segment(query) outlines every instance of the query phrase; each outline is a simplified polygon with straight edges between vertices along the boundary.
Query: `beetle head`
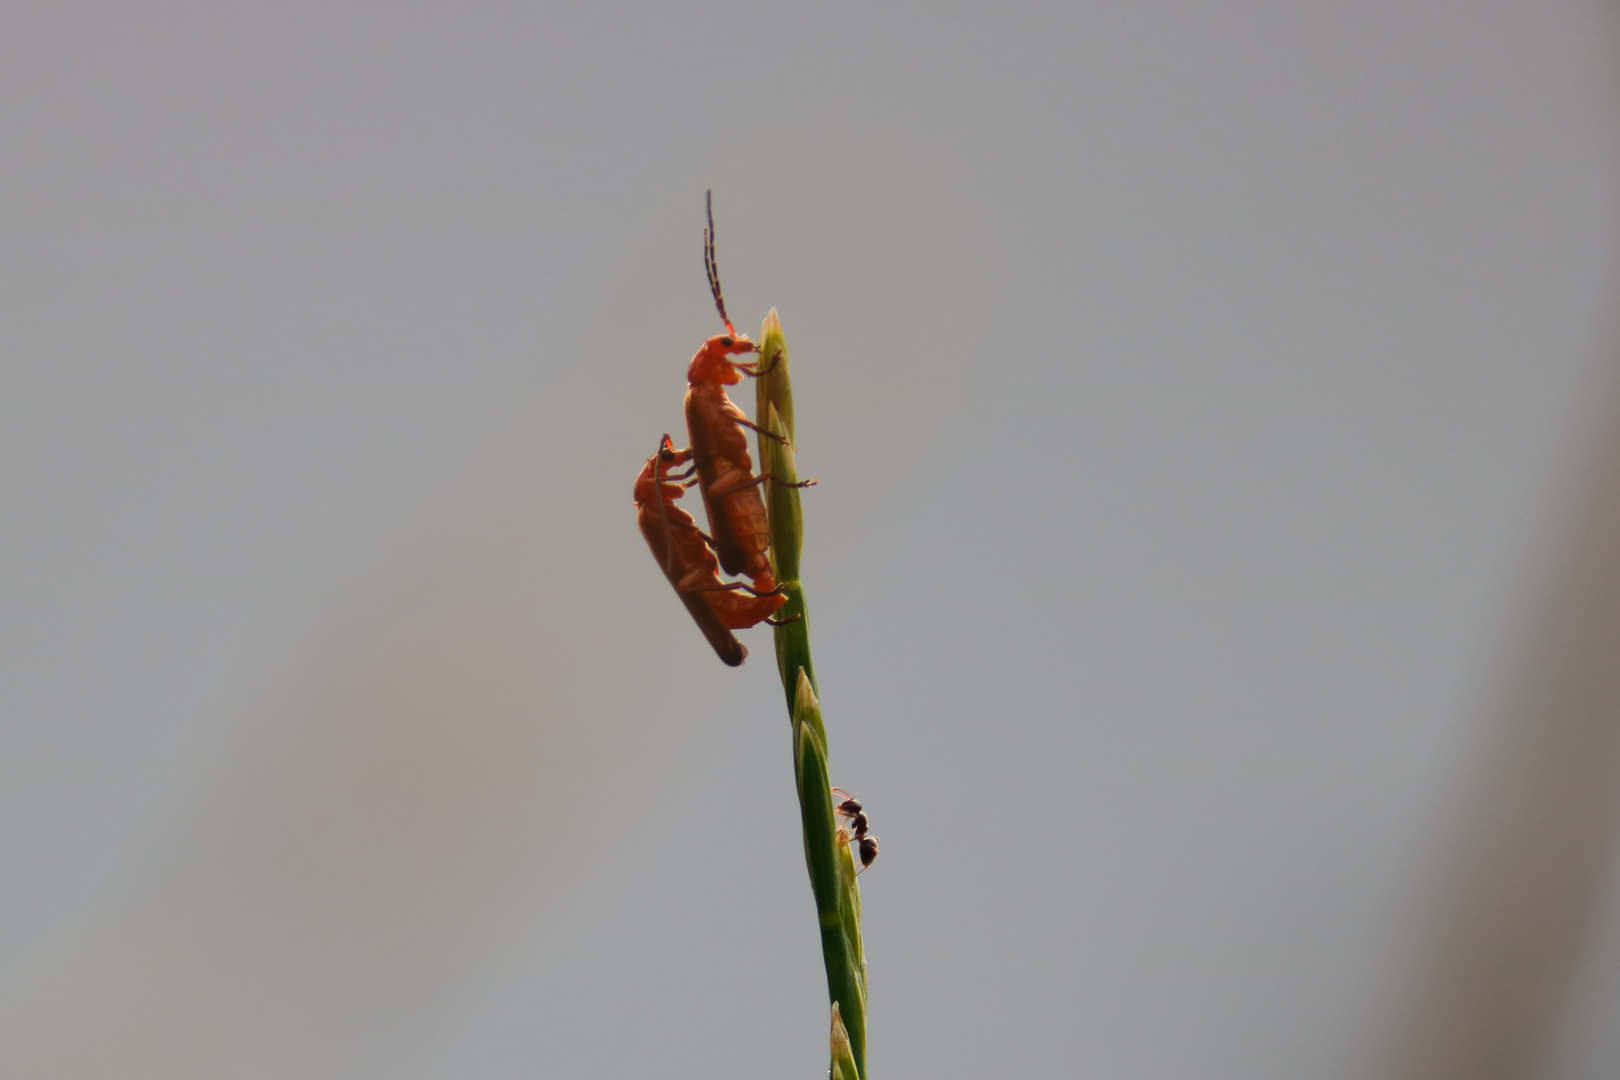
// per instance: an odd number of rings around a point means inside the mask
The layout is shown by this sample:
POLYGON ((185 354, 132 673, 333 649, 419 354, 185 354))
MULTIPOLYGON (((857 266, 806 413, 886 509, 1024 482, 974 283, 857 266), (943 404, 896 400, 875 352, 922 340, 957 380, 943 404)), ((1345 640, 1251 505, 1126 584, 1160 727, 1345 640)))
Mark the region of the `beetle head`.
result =
POLYGON ((656 451, 647 461, 637 479, 634 490, 634 499, 638 506, 651 505, 661 497, 678 498, 683 490, 665 478, 670 466, 685 461, 685 456, 674 448, 671 437, 666 433, 662 438, 656 451))
POLYGON ((688 381, 694 385, 704 383, 735 384, 742 381, 743 375, 730 358, 735 355, 757 352, 757 345, 744 336, 733 332, 708 338, 694 356, 689 366, 688 381))
POLYGON ((638 476, 634 486, 634 502, 639 507, 651 506, 658 500, 659 481, 663 478, 657 476, 660 455, 655 453, 646 463, 638 476))

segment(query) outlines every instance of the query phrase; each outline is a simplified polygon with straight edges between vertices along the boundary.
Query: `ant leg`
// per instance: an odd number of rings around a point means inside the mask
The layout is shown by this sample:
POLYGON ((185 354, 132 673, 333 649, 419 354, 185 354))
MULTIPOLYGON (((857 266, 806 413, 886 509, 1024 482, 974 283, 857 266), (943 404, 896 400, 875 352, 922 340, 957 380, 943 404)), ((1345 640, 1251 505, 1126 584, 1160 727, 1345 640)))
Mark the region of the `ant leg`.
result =
POLYGON ((786 619, 779 619, 767 618, 763 621, 770 625, 778 627, 791 624, 795 622, 800 621, 805 617, 800 613, 786 619))
POLYGON ((773 482, 786 487, 801 488, 805 488, 816 485, 818 481, 814 478, 802 481, 794 482, 786 481, 769 474, 763 474, 761 480, 769 480, 773 482))

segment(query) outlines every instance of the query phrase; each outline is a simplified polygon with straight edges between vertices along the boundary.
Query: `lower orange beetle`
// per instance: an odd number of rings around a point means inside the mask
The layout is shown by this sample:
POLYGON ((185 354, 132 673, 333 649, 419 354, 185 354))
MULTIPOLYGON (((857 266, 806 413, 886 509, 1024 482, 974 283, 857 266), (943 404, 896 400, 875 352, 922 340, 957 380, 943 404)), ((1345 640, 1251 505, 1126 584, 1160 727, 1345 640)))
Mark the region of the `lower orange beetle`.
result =
POLYGON ((690 471, 672 476, 669 469, 690 462, 691 450, 676 450, 667 434, 637 477, 634 492, 639 527, 652 553, 695 622, 723 662, 731 666, 741 665, 748 651, 730 631, 763 623, 779 624, 768 617, 787 601, 782 593, 755 590, 743 582, 723 583, 718 578, 719 563, 692 517, 674 503, 693 482, 690 471))

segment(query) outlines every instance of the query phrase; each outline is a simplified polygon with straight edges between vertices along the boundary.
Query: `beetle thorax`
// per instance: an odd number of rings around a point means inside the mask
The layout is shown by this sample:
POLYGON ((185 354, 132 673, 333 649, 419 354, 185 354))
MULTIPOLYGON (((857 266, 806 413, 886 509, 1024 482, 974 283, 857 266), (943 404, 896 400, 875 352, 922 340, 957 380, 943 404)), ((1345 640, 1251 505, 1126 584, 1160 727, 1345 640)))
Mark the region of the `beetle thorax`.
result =
POLYGON ((714 383, 730 385, 741 382, 743 376, 729 358, 733 355, 757 352, 757 346, 741 335, 725 334, 709 338, 697 352, 689 365, 688 380, 690 384, 714 383))

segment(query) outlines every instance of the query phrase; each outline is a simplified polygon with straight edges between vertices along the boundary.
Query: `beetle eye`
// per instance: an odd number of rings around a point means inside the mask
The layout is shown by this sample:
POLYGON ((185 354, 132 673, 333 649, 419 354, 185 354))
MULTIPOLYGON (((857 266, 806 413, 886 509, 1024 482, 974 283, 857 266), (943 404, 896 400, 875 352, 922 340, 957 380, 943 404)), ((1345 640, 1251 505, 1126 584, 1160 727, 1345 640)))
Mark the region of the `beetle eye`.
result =
POLYGON ((725 347, 730 348, 734 343, 734 339, 729 336, 724 336, 720 338, 720 344, 725 347))

